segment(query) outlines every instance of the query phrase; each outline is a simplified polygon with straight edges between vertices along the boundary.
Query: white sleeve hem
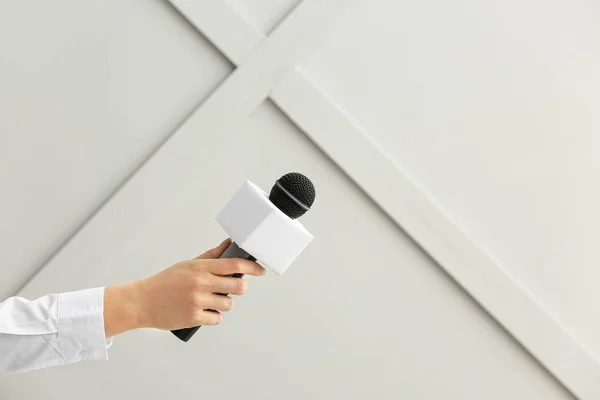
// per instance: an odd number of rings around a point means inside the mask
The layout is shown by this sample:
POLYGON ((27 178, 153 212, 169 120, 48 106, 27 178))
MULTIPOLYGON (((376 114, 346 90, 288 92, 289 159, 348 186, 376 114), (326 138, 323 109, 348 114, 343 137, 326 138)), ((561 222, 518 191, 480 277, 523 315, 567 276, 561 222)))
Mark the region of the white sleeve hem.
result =
POLYGON ((104 287, 60 294, 58 300, 58 332, 65 364, 86 360, 108 360, 108 348, 112 343, 112 338, 107 339, 105 335, 104 318, 104 287))

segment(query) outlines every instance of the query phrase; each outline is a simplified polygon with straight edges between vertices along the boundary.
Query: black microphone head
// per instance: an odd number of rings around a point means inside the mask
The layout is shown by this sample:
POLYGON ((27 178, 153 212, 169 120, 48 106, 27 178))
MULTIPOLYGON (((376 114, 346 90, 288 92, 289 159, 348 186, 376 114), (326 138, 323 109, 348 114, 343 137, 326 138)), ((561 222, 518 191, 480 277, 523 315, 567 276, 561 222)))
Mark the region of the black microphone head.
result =
POLYGON ((269 200, 284 213, 293 219, 298 218, 308 211, 314 202, 316 193, 313 183, 305 176, 299 173, 292 172, 285 175, 278 179, 271 190, 269 200))

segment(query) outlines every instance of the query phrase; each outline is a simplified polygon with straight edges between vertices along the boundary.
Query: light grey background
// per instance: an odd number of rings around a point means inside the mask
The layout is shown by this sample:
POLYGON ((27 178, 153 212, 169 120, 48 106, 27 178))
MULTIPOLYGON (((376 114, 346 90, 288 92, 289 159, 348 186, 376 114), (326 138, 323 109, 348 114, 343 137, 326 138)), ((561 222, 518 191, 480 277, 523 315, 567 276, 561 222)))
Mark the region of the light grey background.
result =
POLYGON ((436 0, 397 2, 374 0, 359 5, 340 18, 319 49, 301 65, 306 74, 356 119, 383 148, 438 200, 473 240, 524 286, 600 360, 600 319, 589 316, 598 315, 600 271, 600 253, 598 243, 600 235, 600 114, 600 23, 600 3, 583 0, 510 0, 496 3, 471 0, 444 2, 436 0))
POLYGON ((2 190, 0 213, 0 264, 3 269, 0 297, 6 297, 18 289, 137 167, 155 150, 181 122, 232 71, 232 66, 174 10, 164 1, 131 0, 125 2, 96 0, 84 3, 70 0, 53 1, 0 1, 0 186, 2 190))
POLYGON ((303 221, 317 239, 282 278, 271 273, 265 278, 251 280, 249 293, 238 300, 236 308, 219 328, 204 327, 187 345, 177 340, 168 332, 152 331, 131 332, 115 339, 108 362, 86 363, 0 379, 0 386, 9 398, 77 399, 133 398, 160 399, 169 396, 181 398, 246 399, 282 398, 413 399, 569 399, 569 395, 483 312, 420 249, 393 224, 274 107, 268 103, 256 111, 236 135, 237 139, 213 150, 195 179, 183 185, 168 207, 161 210, 130 241, 115 251, 105 251, 89 259, 81 254, 82 268, 67 269, 63 278, 48 277, 45 283, 39 281, 27 292, 60 291, 139 278, 214 244, 223 234, 211 216, 249 175, 256 183, 266 188, 280 171, 301 170, 313 179, 319 191, 318 203, 303 221), (264 152, 264 142, 275 151, 264 152))
MULTIPOLYGON (((245 178, 267 189, 280 174, 295 169, 314 179, 318 192, 316 206, 302 221, 317 238, 287 274, 250 280, 250 290, 219 328, 203 328, 191 342, 183 345, 167 332, 137 331, 116 338, 107 363, 85 363, 22 375, 0 377, 0 396, 7 399, 195 398, 206 396, 216 399, 313 398, 386 399, 567 399, 572 397, 430 259, 396 225, 270 102, 264 104, 221 146, 197 149, 203 165, 172 194, 170 203, 139 226, 114 226, 131 232, 127 241, 115 247, 109 237, 99 237, 91 254, 79 254, 61 270, 55 263, 26 288, 27 297, 142 278, 216 244, 223 235, 212 217, 245 178)), ((210 44, 164 1, 94 1, 85 3, 63 0, 51 4, 40 1, 0 3, 0 187, 1 298, 12 294, 61 247, 210 92, 234 69, 210 44)), ((302 67, 363 121, 381 124, 369 125, 400 160, 406 156, 395 148, 404 128, 392 117, 405 84, 396 72, 402 61, 393 50, 405 33, 393 15, 412 20, 415 28, 427 26, 402 8, 387 8, 389 3, 367 3, 340 21, 319 51, 302 67), (353 21, 357 12, 369 16, 366 23, 353 21), (363 61, 351 56, 363 51, 363 61)), ((233 5, 258 28, 268 33, 297 2, 233 1, 233 5)), ((411 157, 427 164, 428 148, 423 144, 411 157)), ((462 159, 467 150, 457 145, 451 149, 462 159)), ((414 40, 426 40, 413 30, 414 40)), ((430 119, 441 118, 434 110, 430 119)))

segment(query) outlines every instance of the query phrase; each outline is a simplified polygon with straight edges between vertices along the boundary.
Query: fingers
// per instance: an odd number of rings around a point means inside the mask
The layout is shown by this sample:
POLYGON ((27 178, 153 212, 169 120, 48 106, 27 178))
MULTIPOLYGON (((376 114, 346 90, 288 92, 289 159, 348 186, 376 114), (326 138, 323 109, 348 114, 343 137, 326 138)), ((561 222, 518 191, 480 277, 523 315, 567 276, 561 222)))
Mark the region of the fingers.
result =
POLYGON ((208 310, 225 311, 231 311, 234 306, 234 300, 231 298, 226 296, 210 293, 204 293, 198 301, 208 310))
POLYGON ((246 293, 247 289, 247 282, 241 278, 229 277, 225 277, 215 276, 212 282, 212 290, 216 293, 231 294, 238 295, 242 295, 246 293))
POLYGON ((222 320, 222 314, 221 314, 217 311, 208 310, 204 310, 199 316, 198 324, 203 325, 218 325, 222 320))
POLYGON ((201 325, 218 325, 223 318, 220 312, 230 311, 234 305, 233 299, 227 296, 228 294, 241 295, 247 291, 247 282, 240 278, 228 276, 234 274, 259 276, 265 274, 266 270, 256 262, 243 259, 213 259, 221 255, 230 244, 231 240, 226 240, 219 246, 207 252, 190 262, 180 263, 176 273, 172 272, 168 277, 175 276, 183 285, 183 289, 175 293, 183 292, 183 302, 188 305, 188 312, 183 312, 186 324, 201 325))
POLYGON ((257 263, 249 260, 232 258, 233 259, 223 259, 211 260, 212 262, 208 265, 207 270, 214 275, 223 276, 234 274, 238 274, 258 276, 264 275, 266 272, 264 268, 257 263))
POLYGON ((229 246, 231 243, 231 239, 229 238, 223 241, 220 245, 214 248, 209 250, 195 258, 196 259, 218 259, 225 251, 229 246))

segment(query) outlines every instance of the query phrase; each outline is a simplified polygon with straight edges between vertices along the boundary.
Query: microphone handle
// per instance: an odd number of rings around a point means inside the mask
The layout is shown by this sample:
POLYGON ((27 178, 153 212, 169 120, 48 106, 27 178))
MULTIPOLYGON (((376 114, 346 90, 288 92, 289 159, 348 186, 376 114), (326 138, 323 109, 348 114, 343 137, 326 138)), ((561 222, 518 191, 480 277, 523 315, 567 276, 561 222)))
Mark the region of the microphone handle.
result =
MULTIPOLYGON (((219 258, 239 258, 248 260, 253 261, 257 261, 254 257, 242 249, 233 241, 225 251, 219 258)), ((185 342, 189 341, 191 338, 201 326, 185 328, 182 329, 174 330, 170 331, 181 340, 185 342)), ((244 274, 234 274, 226 276, 238 278, 242 278, 244 274)))

